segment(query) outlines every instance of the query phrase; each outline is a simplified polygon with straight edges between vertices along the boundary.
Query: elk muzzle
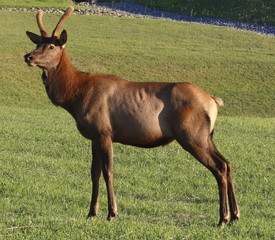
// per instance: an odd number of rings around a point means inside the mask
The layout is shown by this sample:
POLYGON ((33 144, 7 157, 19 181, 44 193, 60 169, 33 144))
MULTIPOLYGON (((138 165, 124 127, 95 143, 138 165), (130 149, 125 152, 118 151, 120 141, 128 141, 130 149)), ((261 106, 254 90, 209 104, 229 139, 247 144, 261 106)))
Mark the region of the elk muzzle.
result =
POLYGON ((27 61, 27 63, 32 60, 33 57, 31 57, 33 56, 29 53, 24 56, 25 60, 26 63, 27 61))
POLYGON ((25 60, 25 61, 29 66, 33 66, 35 65, 31 62, 34 60, 34 56, 30 53, 29 53, 24 56, 25 60))

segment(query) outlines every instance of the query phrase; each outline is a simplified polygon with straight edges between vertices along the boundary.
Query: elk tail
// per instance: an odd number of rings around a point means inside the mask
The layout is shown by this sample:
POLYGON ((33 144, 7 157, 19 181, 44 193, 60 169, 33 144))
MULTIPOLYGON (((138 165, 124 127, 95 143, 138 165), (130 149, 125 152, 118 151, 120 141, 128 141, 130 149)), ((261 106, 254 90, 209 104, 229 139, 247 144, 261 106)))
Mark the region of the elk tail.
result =
POLYGON ((224 102, 223 101, 220 97, 212 96, 211 96, 214 101, 215 101, 218 106, 224 106, 224 102))

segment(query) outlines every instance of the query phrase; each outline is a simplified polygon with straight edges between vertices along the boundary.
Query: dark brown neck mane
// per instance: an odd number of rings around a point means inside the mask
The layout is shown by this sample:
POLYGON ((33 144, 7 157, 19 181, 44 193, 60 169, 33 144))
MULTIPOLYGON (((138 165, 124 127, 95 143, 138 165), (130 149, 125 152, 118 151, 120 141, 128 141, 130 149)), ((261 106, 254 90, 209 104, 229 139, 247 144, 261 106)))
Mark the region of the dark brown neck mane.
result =
POLYGON ((82 77, 80 72, 78 72, 71 62, 66 49, 64 49, 59 63, 55 69, 43 69, 42 77, 48 96, 52 102, 54 104, 58 106, 63 106, 68 104, 76 99, 80 95, 81 91, 81 85, 83 85, 82 77))

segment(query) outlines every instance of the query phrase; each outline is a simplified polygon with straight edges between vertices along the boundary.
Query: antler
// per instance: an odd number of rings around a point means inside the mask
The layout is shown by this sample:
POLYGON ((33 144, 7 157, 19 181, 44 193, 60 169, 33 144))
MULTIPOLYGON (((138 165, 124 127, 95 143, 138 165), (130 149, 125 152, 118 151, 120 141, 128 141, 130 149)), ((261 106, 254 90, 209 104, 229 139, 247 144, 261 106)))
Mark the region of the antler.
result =
POLYGON ((45 13, 41 10, 39 10, 36 16, 37 20, 37 23, 41 33, 42 38, 43 37, 48 37, 48 35, 43 25, 42 21, 43 13, 45 13))
POLYGON ((67 17, 68 17, 73 13, 74 9, 73 7, 69 7, 60 19, 56 27, 53 31, 52 36, 56 36, 57 37, 58 35, 58 31, 59 33, 60 29, 62 26, 67 17))

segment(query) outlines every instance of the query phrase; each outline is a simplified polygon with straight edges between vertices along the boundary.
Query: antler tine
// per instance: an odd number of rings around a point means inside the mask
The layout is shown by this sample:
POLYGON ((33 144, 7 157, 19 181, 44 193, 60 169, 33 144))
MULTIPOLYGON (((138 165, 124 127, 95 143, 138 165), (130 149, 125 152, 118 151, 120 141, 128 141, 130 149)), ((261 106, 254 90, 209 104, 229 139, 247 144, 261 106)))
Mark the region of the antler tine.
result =
POLYGON ((37 20, 37 23, 41 33, 42 38, 43 37, 48 37, 48 35, 43 25, 42 21, 43 13, 45 13, 41 10, 39 10, 36 16, 37 20))
POLYGON ((62 27, 63 24, 67 17, 68 17, 73 13, 74 9, 73 7, 69 7, 60 19, 56 27, 53 31, 52 36, 56 36, 57 37, 61 27, 62 27))

